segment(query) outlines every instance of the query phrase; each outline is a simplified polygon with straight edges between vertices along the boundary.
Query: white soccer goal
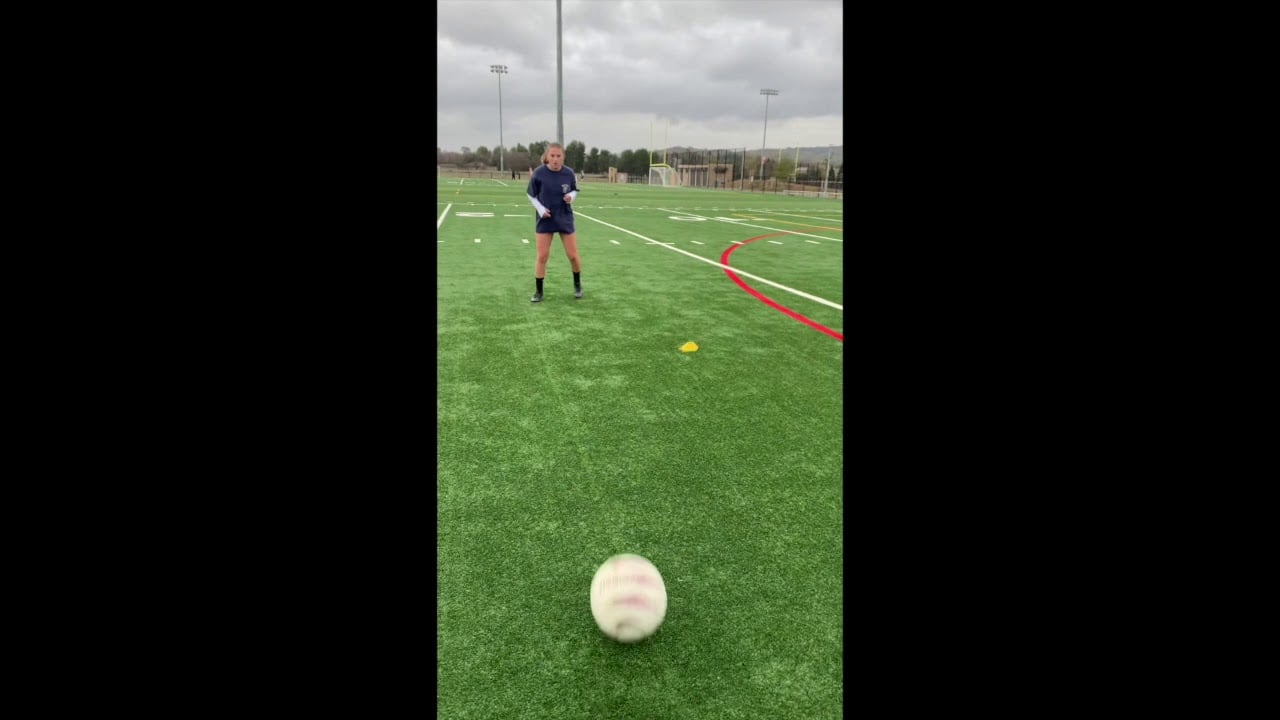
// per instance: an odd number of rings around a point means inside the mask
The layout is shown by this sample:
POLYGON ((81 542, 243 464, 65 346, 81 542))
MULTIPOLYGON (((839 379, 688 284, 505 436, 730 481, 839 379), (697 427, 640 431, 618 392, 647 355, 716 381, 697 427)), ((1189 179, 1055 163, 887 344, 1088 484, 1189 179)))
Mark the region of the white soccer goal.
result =
POLYGON ((649 171, 648 183, 651 185, 672 186, 676 186, 680 184, 676 170, 665 164, 655 164, 650 166, 649 171))

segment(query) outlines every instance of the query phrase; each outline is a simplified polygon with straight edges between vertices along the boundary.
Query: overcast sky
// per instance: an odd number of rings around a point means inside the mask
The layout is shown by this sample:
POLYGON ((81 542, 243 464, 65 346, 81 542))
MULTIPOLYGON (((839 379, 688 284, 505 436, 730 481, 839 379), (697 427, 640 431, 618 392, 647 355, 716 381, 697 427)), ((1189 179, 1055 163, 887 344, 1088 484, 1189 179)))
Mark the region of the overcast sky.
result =
MULTIPOLYGON (((764 87, 780 91, 768 99, 767 146, 773 148, 843 145, 843 0, 561 0, 564 143, 577 141, 612 152, 650 147, 651 122, 654 149, 670 146, 759 149, 766 129, 764 87)), ((440 0, 437 4, 437 75, 438 147, 446 151, 499 146, 499 80, 490 65, 507 65, 508 73, 501 76, 502 137, 507 147, 557 138, 557 0, 440 0)))

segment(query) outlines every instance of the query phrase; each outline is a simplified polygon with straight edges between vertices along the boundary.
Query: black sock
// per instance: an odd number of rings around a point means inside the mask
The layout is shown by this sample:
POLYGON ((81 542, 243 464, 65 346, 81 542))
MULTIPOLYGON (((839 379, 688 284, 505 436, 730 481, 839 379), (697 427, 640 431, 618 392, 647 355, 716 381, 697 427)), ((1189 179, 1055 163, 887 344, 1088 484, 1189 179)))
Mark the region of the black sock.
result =
POLYGON ((540 277, 536 277, 536 293, 543 293, 543 282, 544 278, 540 277))
POLYGON ((574 287, 580 287, 581 283, 580 282, 580 271, 578 272, 573 272, 574 287))

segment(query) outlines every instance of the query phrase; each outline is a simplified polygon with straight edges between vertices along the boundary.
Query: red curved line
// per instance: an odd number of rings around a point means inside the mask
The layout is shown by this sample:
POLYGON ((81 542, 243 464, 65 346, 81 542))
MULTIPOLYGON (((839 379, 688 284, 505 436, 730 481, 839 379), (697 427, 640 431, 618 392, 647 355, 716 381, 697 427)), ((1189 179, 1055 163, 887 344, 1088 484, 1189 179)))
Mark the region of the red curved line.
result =
MULTIPOLYGON (((786 307, 779 304, 748 285, 737 276, 739 275, 727 269, 723 271, 742 289, 765 304, 800 322, 843 342, 843 335, 786 307)), ((790 234, 783 232, 759 236, 749 239, 739 244, 732 245, 722 253, 720 261, 722 265, 729 265, 729 257, 737 249, 748 243, 772 237, 790 234)))

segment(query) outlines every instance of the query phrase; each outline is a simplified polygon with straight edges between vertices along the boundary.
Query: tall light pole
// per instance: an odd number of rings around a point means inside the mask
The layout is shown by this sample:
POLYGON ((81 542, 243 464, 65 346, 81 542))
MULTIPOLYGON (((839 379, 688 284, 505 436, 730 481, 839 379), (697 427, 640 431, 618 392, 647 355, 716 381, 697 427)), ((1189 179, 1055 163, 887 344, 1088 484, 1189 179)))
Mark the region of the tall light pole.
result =
POLYGON ((556 0, 557 32, 556 36, 557 58, 557 142, 563 145, 564 141, 563 118, 563 96, 562 65, 561 0, 556 0))
POLYGON ((765 154, 767 151, 767 113, 769 96, 775 96, 779 94, 779 91, 772 89, 761 89, 760 94, 766 97, 764 124, 764 134, 762 138, 761 166, 760 173, 762 180, 764 180, 764 174, 765 154))
POLYGON ((826 165, 826 174, 825 174, 822 186, 822 197, 826 197, 831 166, 831 158, 833 150, 833 146, 829 145, 829 152, 826 165))
POLYGON ((503 138, 502 121, 501 81, 502 74, 506 74, 508 70, 507 66, 503 65, 490 65, 490 72, 498 74, 499 106, 500 134, 499 156, 500 160, 500 172, 504 171, 504 159, 505 150, 503 138))

